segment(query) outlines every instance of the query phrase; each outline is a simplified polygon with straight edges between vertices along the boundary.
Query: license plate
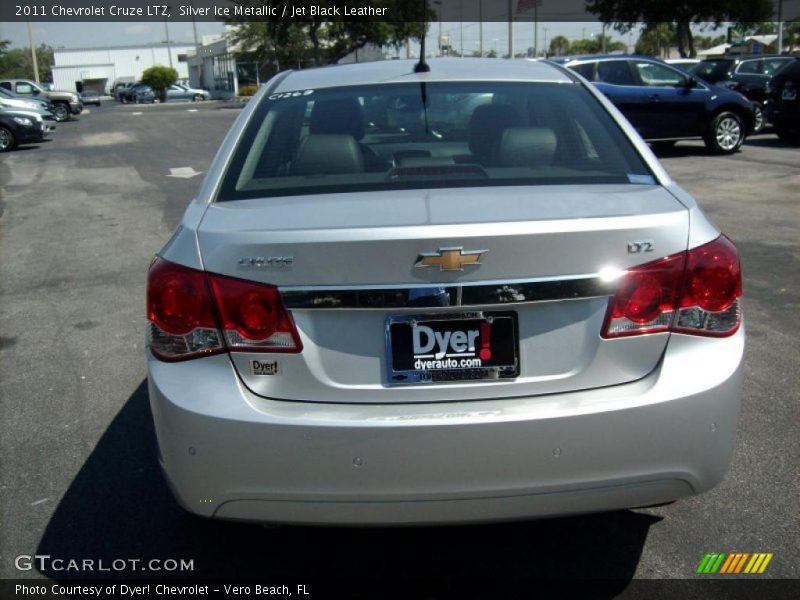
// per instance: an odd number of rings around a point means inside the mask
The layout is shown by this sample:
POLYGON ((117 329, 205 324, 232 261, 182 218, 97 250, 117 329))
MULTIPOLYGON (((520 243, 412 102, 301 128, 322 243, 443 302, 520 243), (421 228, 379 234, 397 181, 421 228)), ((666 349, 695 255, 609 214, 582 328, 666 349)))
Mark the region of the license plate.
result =
POLYGON ((515 378, 519 375, 517 315, 513 312, 488 312, 477 311, 443 315, 392 316, 387 321, 387 339, 388 377, 392 385, 515 378))
POLYGON ((792 89, 784 89, 782 92, 782 99, 785 100, 795 100, 796 98, 796 90, 792 89))

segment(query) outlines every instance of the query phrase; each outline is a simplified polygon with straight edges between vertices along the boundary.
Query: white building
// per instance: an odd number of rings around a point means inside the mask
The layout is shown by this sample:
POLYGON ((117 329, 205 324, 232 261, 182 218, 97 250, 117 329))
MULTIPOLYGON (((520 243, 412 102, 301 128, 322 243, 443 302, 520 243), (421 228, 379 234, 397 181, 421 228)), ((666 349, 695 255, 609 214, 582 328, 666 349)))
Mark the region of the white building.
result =
POLYGON ((54 65, 52 69, 54 86, 58 90, 94 90, 102 94, 116 82, 128 82, 140 80, 144 70, 153 66, 170 66, 170 56, 172 65, 178 72, 179 79, 188 79, 187 54, 194 52, 194 44, 184 43, 170 43, 168 52, 166 43, 140 45, 78 48, 54 48, 54 65))

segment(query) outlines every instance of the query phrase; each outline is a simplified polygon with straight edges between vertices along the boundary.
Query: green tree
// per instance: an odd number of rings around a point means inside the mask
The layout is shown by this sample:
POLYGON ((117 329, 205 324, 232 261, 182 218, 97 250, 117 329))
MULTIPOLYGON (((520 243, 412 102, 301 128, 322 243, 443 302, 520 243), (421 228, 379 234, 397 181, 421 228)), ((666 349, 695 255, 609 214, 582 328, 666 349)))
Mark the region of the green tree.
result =
MULTIPOLYGON (((0 40, 0 76, 9 78, 34 79, 34 71, 30 48, 15 48, 9 49, 10 43, 6 40, 0 40)), ((52 81, 53 50, 49 45, 41 44, 36 50, 40 81, 52 81)))
POLYGON ((670 47, 675 39, 676 27, 673 23, 650 23, 645 27, 636 43, 635 52, 639 54, 661 57, 668 56, 670 47))
POLYGON ((166 102, 166 90, 178 80, 178 72, 174 68, 156 65, 145 70, 142 75, 141 81, 152 88, 159 96, 162 102, 166 102))
POLYGON ((587 0, 587 10, 594 14, 602 21, 608 23, 615 23, 614 28, 621 33, 626 33, 639 23, 644 22, 648 24, 663 23, 672 23, 675 27, 675 40, 681 57, 696 57, 691 28, 692 23, 712 22, 716 28, 724 22, 749 23, 767 21, 774 13, 772 0, 680 0, 673 2, 666 2, 662 0, 587 0))
POLYGON ((561 56, 567 54, 569 50, 570 46, 570 42, 565 36, 561 35, 557 35, 551 39, 549 46, 549 54, 552 56, 561 56))

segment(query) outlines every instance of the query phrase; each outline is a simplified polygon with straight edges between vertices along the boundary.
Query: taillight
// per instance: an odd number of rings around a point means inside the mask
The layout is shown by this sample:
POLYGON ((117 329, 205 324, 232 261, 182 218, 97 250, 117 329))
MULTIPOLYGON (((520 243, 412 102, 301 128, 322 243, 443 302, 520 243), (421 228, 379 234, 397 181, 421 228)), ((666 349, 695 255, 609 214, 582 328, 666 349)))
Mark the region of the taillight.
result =
POLYGON ((206 273, 157 258, 151 266, 148 276, 147 302, 148 330, 148 345, 155 356, 163 360, 182 360, 224 351, 273 352, 300 352, 302 346, 291 316, 285 309, 276 287, 206 273))
POLYGON ((302 350, 302 345, 291 316, 284 307, 277 288, 273 286, 245 281, 217 275, 208 275, 219 309, 222 327, 228 347, 232 350, 274 352, 298 352, 302 350))
POLYGON ((740 298, 742 293, 741 276, 738 253, 734 245, 723 235, 715 240, 700 247, 631 269, 620 278, 616 293, 611 299, 602 331, 602 337, 609 338, 669 331, 712 336, 728 336, 736 332, 741 322, 740 298))
POLYGON ((148 344, 154 355, 163 360, 177 360, 219 352, 224 348, 215 317, 213 304, 205 273, 156 258, 151 266, 148 276, 147 298, 148 344))
POLYGON ((738 251, 732 242, 723 235, 714 241, 689 251, 687 262, 680 308, 673 324, 672 331, 714 336, 726 336, 735 333, 741 323, 741 309, 742 279, 738 251))

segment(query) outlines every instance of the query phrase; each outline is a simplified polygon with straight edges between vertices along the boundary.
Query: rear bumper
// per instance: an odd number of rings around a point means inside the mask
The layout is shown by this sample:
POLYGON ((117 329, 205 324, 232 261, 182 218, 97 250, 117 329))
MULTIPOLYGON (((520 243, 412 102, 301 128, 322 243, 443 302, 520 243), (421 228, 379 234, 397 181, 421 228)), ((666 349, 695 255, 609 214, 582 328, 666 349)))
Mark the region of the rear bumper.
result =
POLYGON ((625 508, 665 502, 710 489, 723 478, 733 450, 738 416, 744 331, 730 338, 718 339, 673 335, 659 368, 640 381, 602 389, 524 398, 405 405, 321 404, 265 400, 243 388, 225 354, 182 363, 162 363, 148 356, 150 398, 164 471, 179 502, 193 513, 216 518, 314 524, 412 524, 506 520, 625 508))

